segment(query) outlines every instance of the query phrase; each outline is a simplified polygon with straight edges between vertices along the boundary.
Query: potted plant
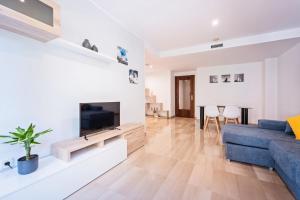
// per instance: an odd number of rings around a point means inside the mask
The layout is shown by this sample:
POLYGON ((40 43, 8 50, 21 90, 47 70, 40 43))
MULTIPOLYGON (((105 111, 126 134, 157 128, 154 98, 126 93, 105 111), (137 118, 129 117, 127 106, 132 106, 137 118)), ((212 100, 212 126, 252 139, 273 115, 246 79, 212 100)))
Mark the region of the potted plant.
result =
POLYGON ((25 149, 26 155, 18 159, 17 163, 18 167, 18 173, 22 175, 30 174, 31 173, 35 171, 38 167, 38 162, 39 156, 35 154, 33 156, 31 153, 31 149, 33 145, 40 144, 40 143, 36 141, 37 138, 52 131, 51 129, 36 133, 35 130, 35 125, 31 124, 30 124, 28 128, 26 130, 22 128, 18 127, 15 132, 10 132, 9 134, 11 135, 0 135, 0 139, 7 139, 9 140, 3 143, 14 145, 17 144, 23 144, 25 149))

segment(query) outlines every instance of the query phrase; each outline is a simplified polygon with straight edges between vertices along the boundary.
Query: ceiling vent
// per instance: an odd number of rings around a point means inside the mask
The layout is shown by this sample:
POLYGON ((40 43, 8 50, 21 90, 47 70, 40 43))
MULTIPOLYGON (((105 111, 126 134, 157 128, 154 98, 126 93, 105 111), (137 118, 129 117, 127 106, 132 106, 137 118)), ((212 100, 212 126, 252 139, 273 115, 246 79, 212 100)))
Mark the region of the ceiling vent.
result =
POLYGON ((219 44, 215 44, 211 45, 211 49, 220 48, 224 47, 223 46, 223 43, 217 43, 219 44))

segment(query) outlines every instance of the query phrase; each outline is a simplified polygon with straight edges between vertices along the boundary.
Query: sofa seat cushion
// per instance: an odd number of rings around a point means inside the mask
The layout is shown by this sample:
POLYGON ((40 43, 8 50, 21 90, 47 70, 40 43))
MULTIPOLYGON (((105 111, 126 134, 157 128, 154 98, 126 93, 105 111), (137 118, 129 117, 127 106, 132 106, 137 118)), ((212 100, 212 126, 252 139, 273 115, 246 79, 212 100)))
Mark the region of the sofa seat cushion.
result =
POLYGON ((289 178, 290 179, 296 182, 297 185, 300 186, 300 142, 296 141, 292 142, 282 141, 272 141, 269 148, 271 155, 275 161, 276 163, 289 178))
POLYGON ((230 143, 243 145, 253 147, 268 149, 269 145, 272 140, 292 141, 294 140, 294 136, 289 136, 280 131, 266 129, 262 129, 255 126, 243 126, 229 125, 225 125, 222 130, 223 136, 223 142, 226 143, 230 143))

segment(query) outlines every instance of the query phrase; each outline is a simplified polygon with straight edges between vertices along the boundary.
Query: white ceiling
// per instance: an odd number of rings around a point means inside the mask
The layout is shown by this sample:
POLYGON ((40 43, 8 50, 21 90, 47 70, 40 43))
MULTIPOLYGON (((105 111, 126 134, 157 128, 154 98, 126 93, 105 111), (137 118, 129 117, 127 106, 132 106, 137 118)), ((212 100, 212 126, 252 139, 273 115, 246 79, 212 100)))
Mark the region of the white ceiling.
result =
POLYGON ((211 42, 214 37, 218 36, 223 40, 269 32, 297 27, 300 27, 300 0, 126 0, 93 0, 121 22, 128 28, 145 40, 151 46, 159 51, 185 47, 201 43, 211 42), (220 25, 216 28, 211 28, 211 20, 216 18, 220 19, 220 25))
POLYGON ((296 44, 300 42, 300 37, 295 39, 283 40, 279 41, 245 46, 238 47, 205 52, 187 55, 172 57, 164 58, 160 58, 154 55, 150 51, 146 51, 146 63, 151 63, 152 69, 147 66, 145 70, 148 72, 159 70, 169 70, 176 71, 193 70, 199 67, 236 64, 251 62, 255 62, 262 61, 266 58, 270 58, 277 57, 281 55, 286 51, 291 48, 296 44))
MULTIPOLYGON (((146 46, 158 55, 162 52, 170 51, 211 42, 213 38, 218 37, 222 40, 228 40, 238 38, 283 30, 298 28, 300 27, 300 0, 126 0, 89 0, 95 3, 130 31, 145 41, 146 46), (211 27, 211 21, 217 17, 220 22, 218 27, 211 27)), ((250 54, 255 54, 252 60, 256 60, 263 57, 256 52, 260 52, 264 55, 271 54, 262 50, 276 51, 276 55, 284 49, 292 46, 291 42, 286 41, 280 42, 274 40, 274 44, 252 45, 244 48, 240 47, 226 49, 213 52, 205 52, 170 58, 163 58, 146 56, 147 62, 151 64, 162 63, 171 68, 180 64, 182 68, 190 68, 195 66, 208 65, 215 63, 221 63, 231 59, 225 59, 226 55, 235 52, 239 54, 235 58, 235 63, 245 60, 249 60, 250 54), (224 59, 216 60, 216 57, 210 55, 218 55, 224 59), (244 54, 240 53, 241 50, 244 54)))

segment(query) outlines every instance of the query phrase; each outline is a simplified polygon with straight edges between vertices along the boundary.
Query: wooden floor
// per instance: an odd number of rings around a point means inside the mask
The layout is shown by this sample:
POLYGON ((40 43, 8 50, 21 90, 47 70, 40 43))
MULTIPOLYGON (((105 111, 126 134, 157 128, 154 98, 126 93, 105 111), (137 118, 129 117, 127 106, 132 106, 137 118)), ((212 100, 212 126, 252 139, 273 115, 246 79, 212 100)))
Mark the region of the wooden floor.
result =
POLYGON ((70 200, 111 200, 138 199, 142 200, 155 199, 163 200, 190 199, 212 200, 227 199, 258 200, 268 199, 285 200, 294 199, 283 183, 276 173, 264 168, 232 162, 228 162, 224 157, 224 151, 222 145, 218 144, 213 127, 210 127, 210 132, 203 133, 199 128, 198 122, 192 119, 181 118, 169 119, 146 118, 147 130, 147 142, 146 146, 134 153, 124 162, 97 179, 67 199, 70 200))

